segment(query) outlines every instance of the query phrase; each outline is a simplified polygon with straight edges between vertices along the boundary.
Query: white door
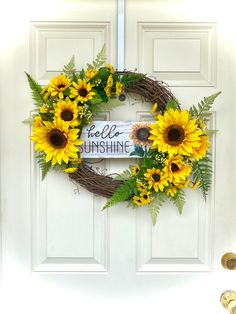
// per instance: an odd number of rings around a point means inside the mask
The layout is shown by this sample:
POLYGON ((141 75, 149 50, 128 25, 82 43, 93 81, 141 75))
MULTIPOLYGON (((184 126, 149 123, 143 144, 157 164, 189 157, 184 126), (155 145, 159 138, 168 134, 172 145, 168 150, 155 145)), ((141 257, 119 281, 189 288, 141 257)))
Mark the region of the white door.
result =
MULTIPOLYGON (((236 149, 235 139, 236 59, 236 27, 232 0, 217 3, 209 1, 182 1, 126 0, 125 49, 125 68, 131 70, 137 69, 168 83, 173 93, 186 108, 221 89, 222 94, 215 103, 213 124, 219 131, 212 143, 214 164, 214 184, 207 203, 202 200, 200 194, 189 191, 187 203, 181 217, 172 206, 167 205, 163 207, 158 218, 157 225, 153 228, 147 211, 129 209, 123 204, 103 212, 99 211, 105 202, 103 198, 93 195, 69 181, 65 175, 52 173, 42 183, 29 141, 30 129, 21 123, 30 113, 32 103, 24 72, 29 72, 40 84, 45 85, 49 78, 56 74, 74 53, 79 68, 92 60, 105 42, 107 47, 109 63, 117 64, 117 4, 115 0, 90 1, 72 0, 30 1, 24 0, 14 3, 6 2, 1 13, 1 81, 0 90, 1 112, 1 190, 2 266, 1 305, 3 314, 22 313, 137 313, 204 313, 226 313, 219 300, 222 292, 227 289, 236 290, 236 273, 223 269, 220 261, 224 253, 236 250, 235 168, 234 164, 236 149)), ((127 105, 118 110, 101 115, 99 119, 117 120, 121 119, 146 120, 151 107, 128 98, 127 105)), ((130 164, 128 160, 109 160, 101 163, 97 166, 110 172, 119 172, 130 164)))

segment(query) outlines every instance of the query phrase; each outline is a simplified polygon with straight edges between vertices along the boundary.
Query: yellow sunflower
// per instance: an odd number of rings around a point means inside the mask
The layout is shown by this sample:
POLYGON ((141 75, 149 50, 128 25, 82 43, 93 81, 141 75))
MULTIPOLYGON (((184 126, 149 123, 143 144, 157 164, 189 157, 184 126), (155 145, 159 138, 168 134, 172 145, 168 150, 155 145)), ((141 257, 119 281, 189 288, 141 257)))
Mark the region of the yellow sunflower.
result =
POLYGON ((145 191, 141 193, 140 196, 140 197, 142 201, 142 205, 150 204, 151 200, 150 196, 150 192, 149 191, 145 191))
POLYGON ((201 180, 197 180, 194 184, 193 182, 192 189, 196 190, 199 186, 201 182, 201 180))
POLYGON ((43 105, 39 108, 39 112, 42 113, 48 113, 49 110, 47 106, 45 105, 43 105))
POLYGON ((142 200, 140 196, 133 196, 133 201, 136 205, 141 206, 142 206, 142 200))
POLYGON ((122 92, 123 84, 121 82, 117 81, 116 84, 116 95, 119 96, 120 96, 122 92))
POLYGON ((190 183, 190 180, 184 180, 186 181, 182 180, 184 181, 176 182, 175 181, 174 186, 179 189, 183 189, 188 187, 190 183))
POLYGON ((207 135, 203 135, 201 136, 200 137, 200 146, 194 149, 193 150, 192 155, 197 161, 203 158, 206 154, 209 147, 209 143, 210 144, 208 140, 208 136, 207 135))
POLYGON ((151 145, 151 141, 149 139, 150 135, 150 131, 149 124, 147 123, 136 123, 132 125, 132 129, 130 135, 130 137, 134 144, 136 144, 140 146, 144 146, 151 145))
POLYGON ((172 185, 168 186, 168 187, 165 191, 165 193, 169 196, 174 197, 177 193, 178 191, 176 187, 172 185))
POLYGON ((72 127, 78 126, 80 124, 80 120, 78 118, 78 114, 82 107, 77 105, 74 101, 73 103, 67 96, 66 100, 62 100, 58 101, 55 107, 55 118, 60 119, 67 123, 72 127))
POLYGON ((111 91, 113 84, 113 79, 112 74, 110 74, 107 80, 107 83, 104 89, 105 92, 107 97, 110 98, 111 96, 111 91))
POLYGON ((73 173, 77 171, 77 168, 73 167, 70 167, 63 170, 65 173, 73 173))
POLYGON ((107 84, 106 87, 104 89, 105 92, 107 97, 110 98, 111 96, 111 86, 110 88, 107 84))
POLYGON ((149 140, 153 141, 152 146, 153 149, 157 149, 162 152, 166 153, 167 152, 169 153, 170 157, 176 154, 184 155, 189 156, 193 153, 194 149, 199 148, 201 144, 200 135, 201 137, 202 133, 199 129, 195 119, 191 119, 188 111, 184 110, 180 111, 179 110, 171 108, 165 112, 164 115, 160 114, 157 116, 157 120, 155 124, 151 124, 150 127, 151 128, 149 140))
POLYGON ((147 169, 147 172, 143 175, 145 176, 145 180, 148 181, 148 187, 149 189, 154 188, 154 189, 157 193, 159 190, 162 191, 164 190, 165 186, 168 186, 168 178, 167 174, 163 172, 159 169, 151 168, 153 169, 147 169))
POLYGON ((93 68, 94 69, 92 69, 85 71, 85 75, 88 79, 92 79, 98 72, 98 70, 97 70, 93 68))
POLYGON ((38 127, 42 125, 43 121, 40 115, 37 115, 34 117, 33 128, 38 127))
POLYGON ((107 80, 107 86, 112 87, 113 85, 113 78, 112 74, 110 74, 107 80))
POLYGON ((112 65, 108 64, 106 64, 106 67, 105 67, 107 71, 111 72, 109 73, 114 73, 114 67, 112 65))
POLYGON ((152 108, 150 113, 153 114, 157 111, 158 107, 158 106, 157 102, 153 104, 152 108))
POLYGON ((60 75, 51 79, 49 85, 45 87, 42 91, 43 94, 46 93, 45 96, 46 100, 49 96, 58 96, 60 100, 64 98, 63 92, 71 85, 71 80, 64 74, 60 74, 60 75))
POLYGON ((191 167, 187 165, 183 162, 183 157, 179 155, 176 155, 171 157, 165 161, 165 166, 163 169, 164 172, 167 173, 169 180, 175 182, 179 182, 185 180, 189 175, 191 171, 191 167))
POLYGON ((142 193, 140 195, 136 196, 133 197, 133 201, 136 205, 140 206, 148 204, 151 202, 150 193, 151 192, 146 192, 142 193))
POLYGON ((142 182, 138 180, 137 183, 137 188, 139 192, 146 192, 147 190, 147 186, 142 182))
POLYGON ((54 120, 54 122, 44 121, 42 125, 37 127, 33 127, 33 133, 30 139, 36 143, 35 148, 36 152, 43 151, 46 155, 46 162, 52 161, 52 165, 60 164, 63 162, 68 163, 70 158, 74 159, 78 159, 78 149, 77 145, 83 144, 82 140, 78 139, 78 135, 79 129, 69 129, 69 125, 65 123, 61 120, 54 120))
POLYGON ((85 79, 78 79, 77 82, 72 82, 73 87, 70 88, 70 97, 75 99, 82 103, 86 102, 94 97, 95 93, 95 92, 92 91, 92 87, 90 83, 87 83, 85 79))
POLYGON ((140 167, 139 164, 136 164, 136 165, 132 167, 131 171, 132 175, 136 176, 139 172, 140 171, 140 167))

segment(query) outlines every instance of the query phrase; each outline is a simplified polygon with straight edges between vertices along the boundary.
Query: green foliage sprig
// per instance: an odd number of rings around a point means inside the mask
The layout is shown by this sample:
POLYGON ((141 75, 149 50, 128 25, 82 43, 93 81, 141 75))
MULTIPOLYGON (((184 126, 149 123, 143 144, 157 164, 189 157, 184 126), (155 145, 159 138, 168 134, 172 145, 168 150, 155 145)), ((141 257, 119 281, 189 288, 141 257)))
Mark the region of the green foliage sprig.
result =
POLYGON ((41 86, 26 72, 25 73, 27 77, 28 82, 32 92, 32 97, 34 101, 34 103, 36 107, 40 107, 42 106, 44 102, 43 95, 41 94, 42 90, 41 86))
POLYGON ((197 107, 193 105, 190 109, 189 111, 191 116, 197 119, 201 119, 206 125, 208 121, 209 121, 212 114, 211 110, 212 108, 212 106, 217 96, 218 97, 221 93, 222 92, 218 92, 208 97, 204 97, 204 98, 200 103, 199 102, 197 107))
POLYGON ((199 188, 200 188, 203 194, 204 199, 206 200, 206 198, 211 187, 212 177, 212 161, 209 156, 209 153, 207 156, 198 161, 193 162, 192 167, 192 174, 194 182, 199 180, 200 182, 199 188))
POLYGON ((127 200, 134 194, 135 186, 135 178, 132 177, 127 180, 119 187, 117 189, 110 199, 107 201, 103 208, 103 210, 115 205, 120 202, 126 201, 127 200))
POLYGON ((75 59, 74 54, 66 66, 65 64, 63 68, 63 73, 67 75, 70 79, 74 79, 75 77, 76 70, 75 65, 75 59))
POLYGON ((105 44, 104 44, 101 50, 98 54, 95 59, 92 63, 93 64, 87 64, 88 69, 94 69, 92 68, 98 69, 105 65, 106 61, 106 49, 105 44))

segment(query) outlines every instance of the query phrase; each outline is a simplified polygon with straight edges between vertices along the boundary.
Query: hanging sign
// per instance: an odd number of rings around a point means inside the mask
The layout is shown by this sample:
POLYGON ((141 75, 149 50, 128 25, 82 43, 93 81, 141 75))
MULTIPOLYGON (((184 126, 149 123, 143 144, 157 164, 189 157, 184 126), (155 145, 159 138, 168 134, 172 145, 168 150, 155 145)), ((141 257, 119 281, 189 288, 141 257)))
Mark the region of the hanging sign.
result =
POLYGON ((80 151, 81 158, 131 158, 142 157, 145 151, 150 144, 148 140, 149 134, 149 130, 148 126, 151 122, 114 121, 94 121, 94 123, 87 126, 83 129, 80 139, 84 141, 84 144, 79 147, 80 151))

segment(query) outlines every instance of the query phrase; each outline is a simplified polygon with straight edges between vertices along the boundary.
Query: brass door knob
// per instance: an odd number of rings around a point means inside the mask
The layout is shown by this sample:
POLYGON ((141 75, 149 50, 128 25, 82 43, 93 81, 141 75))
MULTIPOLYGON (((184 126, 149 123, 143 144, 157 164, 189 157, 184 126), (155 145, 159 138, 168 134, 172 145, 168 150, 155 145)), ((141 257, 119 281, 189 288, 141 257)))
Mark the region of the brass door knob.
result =
POLYGON ((228 310, 230 314, 236 314, 236 292, 234 291, 229 290, 224 292, 223 292, 220 299, 222 305, 228 310))
POLYGON ((221 260, 221 263, 224 268, 230 270, 236 270, 236 254, 234 253, 229 252, 229 253, 224 254, 221 260))

